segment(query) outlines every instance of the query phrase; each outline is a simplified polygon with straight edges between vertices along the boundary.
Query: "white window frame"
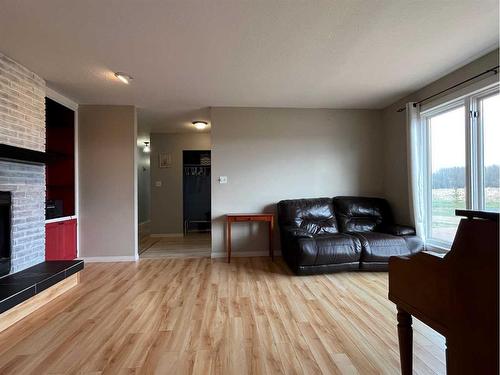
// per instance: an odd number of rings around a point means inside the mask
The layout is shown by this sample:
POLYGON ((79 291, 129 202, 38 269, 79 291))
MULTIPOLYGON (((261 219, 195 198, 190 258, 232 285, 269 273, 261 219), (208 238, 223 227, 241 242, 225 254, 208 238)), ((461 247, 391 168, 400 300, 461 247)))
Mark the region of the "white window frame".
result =
POLYGON ((430 129, 430 118, 465 105, 464 129, 465 133, 465 153, 466 157, 465 164, 466 209, 483 210, 485 206, 484 197, 484 186, 483 133, 482 110, 479 106, 482 100, 499 93, 499 82, 481 88, 455 97, 449 96, 447 101, 443 102, 443 98, 439 99, 439 102, 427 104, 420 112, 420 116, 424 139, 424 164, 426 168, 424 175, 425 201, 424 223, 425 237, 427 241, 427 246, 431 248, 446 249, 451 248, 451 243, 437 239, 431 237, 432 203, 432 164, 430 129))
POLYGON ((470 99, 473 110, 477 112, 477 116, 473 117, 472 122, 475 128, 475 135, 477 140, 475 149, 473 149, 473 157, 472 159, 475 169, 473 177, 477 190, 476 197, 475 204, 473 205, 474 209, 485 210, 484 184, 484 128, 482 112, 484 110, 480 106, 481 101, 490 97, 499 94, 500 90, 498 85, 488 88, 471 96, 470 99))

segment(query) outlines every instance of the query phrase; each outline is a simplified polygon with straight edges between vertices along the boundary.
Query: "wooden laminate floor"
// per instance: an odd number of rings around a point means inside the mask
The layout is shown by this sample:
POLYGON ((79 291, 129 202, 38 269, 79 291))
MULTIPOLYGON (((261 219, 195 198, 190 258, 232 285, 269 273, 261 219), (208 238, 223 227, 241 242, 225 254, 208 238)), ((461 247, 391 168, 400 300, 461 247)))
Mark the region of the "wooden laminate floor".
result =
MULTIPOLYGON (((280 258, 273 264, 267 257, 254 258, 235 258, 231 264, 207 258, 144 260, 137 262, 88 264, 82 274, 80 285, 0 334, 0 374, 229 374, 398 374, 399 370, 395 308, 387 299, 387 273, 346 273, 305 277, 291 276, 280 258)), ((415 359, 415 374, 444 373, 444 339, 418 322, 414 322, 415 359)))
POLYGON ((159 238, 148 236, 141 239, 140 244, 140 257, 144 259, 152 259, 176 257, 210 257, 211 253, 211 238, 210 233, 190 233, 183 237, 165 237, 159 238))

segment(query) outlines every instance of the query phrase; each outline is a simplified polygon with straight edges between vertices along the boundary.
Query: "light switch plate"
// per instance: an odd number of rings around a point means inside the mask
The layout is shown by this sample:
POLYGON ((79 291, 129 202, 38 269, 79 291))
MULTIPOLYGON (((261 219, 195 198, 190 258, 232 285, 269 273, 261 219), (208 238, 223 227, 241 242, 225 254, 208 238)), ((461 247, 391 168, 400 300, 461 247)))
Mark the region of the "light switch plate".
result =
POLYGON ((155 184, 156 187, 161 187, 162 185, 162 181, 156 181, 155 184))
POLYGON ((227 176, 220 176, 218 180, 220 184, 227 184, 228 180, 227 176))

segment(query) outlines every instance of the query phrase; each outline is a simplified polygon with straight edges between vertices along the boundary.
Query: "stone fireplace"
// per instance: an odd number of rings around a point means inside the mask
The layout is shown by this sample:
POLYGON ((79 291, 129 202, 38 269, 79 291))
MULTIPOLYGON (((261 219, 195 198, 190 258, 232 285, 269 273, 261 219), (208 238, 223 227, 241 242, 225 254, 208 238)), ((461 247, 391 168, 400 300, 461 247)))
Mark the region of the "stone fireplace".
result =
MULTIPOLYGON (((5 270, 7 261, 2 261, 7 253, 7 244, 10 243, 10 273, 16 272, 45 261, 45 169, 43 165, 29 164, 21 162, 8 160, 0 160, 0 201, 10 199, 10 208, 6 208, 0 202, 0 215, 5 214, 5 210, 10 210, 10 236, 3 232, 8 228, 4 218, 0 221, 0 237, 2 264, 0 271, 0 277, 5 270)), ((36 151, 45 151, 45 84, 44 80, 18 63, 0 53, 0 144, 36 151)))
POLYGON ((45 212, 44 208, 45 196, 45 170, 43 166, 0 161, 0 191, 11 193, 11 233, 10 237, 11 251, 11 273, 22 270, 45 260, 45 212))

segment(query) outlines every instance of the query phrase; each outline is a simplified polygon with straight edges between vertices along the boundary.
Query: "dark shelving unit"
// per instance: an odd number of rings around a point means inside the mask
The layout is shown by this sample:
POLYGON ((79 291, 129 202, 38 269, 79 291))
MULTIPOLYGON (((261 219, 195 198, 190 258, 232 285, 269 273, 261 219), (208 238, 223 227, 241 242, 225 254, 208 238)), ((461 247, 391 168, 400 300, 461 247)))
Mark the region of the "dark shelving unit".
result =
MULTIPOLYGON (((46 151, 48 156, 46 166, 46 198, 48 202, 57 202, 62 205, 62 212, 58 215, 63 217, 75 215, 75 128, 74 111, 46 97, 46 151)), ((55 218, 48 211, 48 218, 55 218)))

